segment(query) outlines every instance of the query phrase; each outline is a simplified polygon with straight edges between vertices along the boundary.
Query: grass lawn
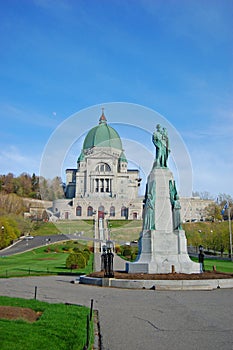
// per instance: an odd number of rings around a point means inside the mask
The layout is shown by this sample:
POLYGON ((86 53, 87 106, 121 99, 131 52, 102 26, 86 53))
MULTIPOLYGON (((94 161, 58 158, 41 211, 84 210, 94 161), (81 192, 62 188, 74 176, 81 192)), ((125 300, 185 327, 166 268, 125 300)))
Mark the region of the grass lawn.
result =
POLYGON ((85 269, 79 269, 71 270, 66 268, 66 260, 69 254, 68 252, 63 252, 62 249, 63 245, 55 244, 50 246, 53 251, 49 252, 45 252, 46 247, 41 247, 28 252, 11 256, 4 257, 0 257, 0 277, 12 277, 33 275, 54 274, 87 274, 92 272, 93 266, 93 254, 91 254, 87 265, 85 269))
POLYGON ((110 235, 111 239, 115 241, 116 243, 123 244, 126 242, 135 241, 133 240, 138 240, 140 235, 142 224, 141 220, 131 220, 127 221, 121 220, 111 220, 109 221, 110 227, 110 235))
POLYGON ((52 223, 50 222, 41 222, 37 224, 31 232, 31 235, 43 236, 48 235, 59 234, 60 232, 58 227, 52 223))
MULTIPOLYGON (((110 238, 118 243, 126 242, 138 239, 140 235, 142 223, 140 220, 109 220, 110 238)), ((91 238, 94 237, 94 229, 93 220, 76 220, 67 222, 68 221, 59 221, 55 224, 60 231, 61 232, 66 234, 83 231, 83 237, 87 237, 91 238)))
POLYGON ((65 221, 60 220, 56 222, 56 226, 60 231, 62 233, 67 234, 71 234, 77 232, 83 232, 84 236, 89 237, 93 237, 94 233, 93 228, 94 230, 93 220, 85 220, 87 221, 81 220, 68 220, 70 221, 65 220, 65 221))
MULTIPOLYGON (((32 323, 22 320, 16 320, 0 319, 0 346, 1 350, 26 350, 46 350, 51 349, 55 350, 66 349, 82 350, 86 342, 86 324, 87 316, 90 312, 87 307, 73 305, 57 304, 50 304, 34 300, 28 300, 16 298, 0 297, 0 305, 9 306, 30 308, 36 311, 40 311, 43 313, 36 322, 32 323)), ((91 320, 90 329, 90 344, 93 343, 93 323, 91 320)))
MULTIPOLYGON (((215 259, 211 259, 205 258, 204 262, 205 270, 209 270, 211 271, 213 270, 213 266, 216 266, 216 270, 220 272, 233 273, 233 263, 232 261, 228 261, 215 259)), ((196 262, 198 262, 198 258, 193 258, 192 256, 192 260, 196 262)))
MULTIPOLYGON (((83 237, 94 238, 94 220, 63 220, 58 220, 55 224, 51 223, 39 223, 37 227, 30 233, 33 235, 49 235, 61 233, 66 234, 72 234, 76 232, 83 232, 83 237)), ((142 220, 109 220, 110 235, 112 239, 119 243, 126 242, 138 239, 140 235, 142 224, 142 220)))

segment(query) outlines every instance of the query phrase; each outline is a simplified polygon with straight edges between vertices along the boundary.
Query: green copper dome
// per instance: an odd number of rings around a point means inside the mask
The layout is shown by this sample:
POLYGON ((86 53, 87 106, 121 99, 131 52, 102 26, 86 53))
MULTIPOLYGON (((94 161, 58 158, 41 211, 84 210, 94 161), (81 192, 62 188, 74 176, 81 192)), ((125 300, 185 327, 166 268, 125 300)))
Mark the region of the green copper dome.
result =
POLYGON ((93 147, 108 147, 115 148, 121 150, 122 150, 122 143, 119 134, 116 132, 117 131, 108 125, 107 126, 107 121, 103 112, 99 120, 99 125, 91 129, 88 133, 84 141, 83 146, 83 150, 91 149, 93 147))
POLYGON ((78 159, 78 162, 83 161, 85 158, 85 154, 84 156, 83 150, 82 150, 80 155, 78 159))

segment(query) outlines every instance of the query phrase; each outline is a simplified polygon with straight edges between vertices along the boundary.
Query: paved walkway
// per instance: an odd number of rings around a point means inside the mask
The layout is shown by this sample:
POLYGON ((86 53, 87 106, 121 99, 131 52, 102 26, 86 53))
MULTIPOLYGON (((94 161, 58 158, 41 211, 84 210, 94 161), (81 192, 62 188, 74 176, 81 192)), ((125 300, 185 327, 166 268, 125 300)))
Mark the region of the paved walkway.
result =
POLYGON ((49 302, 67 302, 90 306, 90 300, 94 298, 94 308, 99 311, 100 328, 102 337, 102 350, 117 350, 121 349, 134 350, 146 349, 151 350, 180 350, 217 349, 232 350, 233 346, 233 289, 220 289, 212 291, 164 291, 142 290, 126 290, 111 288, 104 288, 70 283, 71 277, 53 276, 51 277, 40 277, 0 279, 0 295, 28 298, 34 298, 35 285, 37 288, 37 299, 49 302))

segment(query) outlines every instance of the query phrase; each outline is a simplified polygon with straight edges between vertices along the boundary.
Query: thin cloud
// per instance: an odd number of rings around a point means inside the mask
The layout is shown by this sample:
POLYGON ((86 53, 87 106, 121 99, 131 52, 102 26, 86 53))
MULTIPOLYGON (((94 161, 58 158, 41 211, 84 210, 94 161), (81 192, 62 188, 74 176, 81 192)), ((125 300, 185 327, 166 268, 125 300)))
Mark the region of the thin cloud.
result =
POLYGON ((1 116, 4 120, 7 116, 7 120, 8 122, 10 118, 14 123, 16 121, 21 123, 30 124, 42 127, 51 128, 56 128, 55 119, 51 117, 51 112, 48 116, 41 113, 37 111, 37 112, 31 110, 27 110, 20 106, 17 106, 13 104, 0 104, 0 118, 1 116))
POLYGON ((15 175, 21 174, 23 172, 28 172, 33 173, 34 171, 37 175, 38 173, 38 167, 40 156, 41 155, 37 155, 33 154, 32 156, 24 155, 15 145, 11 145, 6 148, 5 149, 0 151, 0 173, 2 174, 6 174, 10 172, 11 172, 15 175))

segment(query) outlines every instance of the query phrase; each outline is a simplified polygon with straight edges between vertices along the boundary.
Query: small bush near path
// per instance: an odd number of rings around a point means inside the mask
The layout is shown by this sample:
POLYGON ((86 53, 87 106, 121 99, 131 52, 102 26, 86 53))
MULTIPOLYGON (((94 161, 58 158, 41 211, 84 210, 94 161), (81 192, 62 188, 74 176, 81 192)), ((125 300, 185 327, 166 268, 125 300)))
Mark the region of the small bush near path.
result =
POLYGON ((78 252, 76 253, 71 253, 68 257, 66 261, 66 266, 68 269, 85 268, 87 263, 85 258, 82 253, 83 252, 78 252))
MULTIPOLYGON (((1 336, 0 341, 1 350, 7 350, 11 349, 18 350, 46 350, 50 349, 57 350, 65 349, 76 350, 82 350, 86 342, 86 321, 90 311, 87 307, 73 305, 57 304, 51 304, 34 300, 28 300, 16 298, 0 297, 0 305, 17 307, 22 308, 29 308, 41 314, 38 320, 32 323, 29 322, 22 319, 16 320, 9 320, 5 318, 0 318, 0 332, 1 336)), ((91 320, 90 329, 91 331, 90 344, 93 344, 93 324, 91 320)))

